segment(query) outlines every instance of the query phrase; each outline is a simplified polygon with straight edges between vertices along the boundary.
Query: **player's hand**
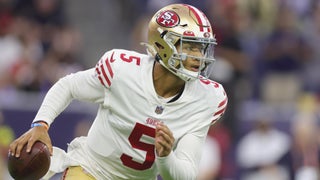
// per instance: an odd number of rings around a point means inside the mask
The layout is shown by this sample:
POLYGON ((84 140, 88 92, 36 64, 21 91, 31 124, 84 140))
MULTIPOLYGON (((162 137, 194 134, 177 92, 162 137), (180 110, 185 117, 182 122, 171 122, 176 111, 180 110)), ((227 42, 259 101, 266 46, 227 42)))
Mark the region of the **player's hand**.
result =
POLYGON ((164 157, 169 155, 172 150, 173 146, 175 140, 171 131, 165 124, 161 123, 159 123, 156 127, 155 146, 157 155, 160 157, 164 157))
POLYGON ((20 157, 20 155, 21 151, 25 144, 27 144, 27 152, 30 152, 33 145, 36 141, 40 141, 47 145, 47 146, 49 149, 52 156, 52 145, 51 140, 49 136, 48 132, 46 128, 41 126, 36 126, 38 127, 33 127, 11 143, 9 147, 9 154, 10 152, 11 156, 20 157))

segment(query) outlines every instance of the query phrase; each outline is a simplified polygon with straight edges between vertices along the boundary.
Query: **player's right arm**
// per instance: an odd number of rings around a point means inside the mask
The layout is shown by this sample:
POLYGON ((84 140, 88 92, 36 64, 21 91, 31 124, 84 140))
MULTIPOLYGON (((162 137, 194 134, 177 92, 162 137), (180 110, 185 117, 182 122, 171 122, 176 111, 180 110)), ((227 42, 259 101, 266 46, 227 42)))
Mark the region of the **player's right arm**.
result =
MULTIPOLYGON (((42 121, 46 123, 49 127, 56 117, 75 99, 97 103, 103 103, 104 100, 105 88, 106 87, 102 86, 95 68, 87 70, 68 75, 62 78, 53 85, 47 93, 33 122, 42 121)), ((41 126, 37 126, 30 129, 11 143, 9 148, 10 154, 19 158, 21 150, 26 143, 27 145, 27 151, 30 151, 34 143, 39 140, 46 144, 50 150, 52 155, 52 145, 48 131, 45 127, 41 126)))

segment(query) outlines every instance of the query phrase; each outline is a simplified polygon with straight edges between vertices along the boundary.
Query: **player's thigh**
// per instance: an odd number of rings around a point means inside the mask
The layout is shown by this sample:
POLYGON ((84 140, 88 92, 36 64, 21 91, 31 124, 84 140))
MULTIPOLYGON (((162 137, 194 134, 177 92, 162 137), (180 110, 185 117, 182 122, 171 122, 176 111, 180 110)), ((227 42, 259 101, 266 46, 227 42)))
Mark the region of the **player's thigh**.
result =
POLYGON ((65 172, 64 172, 61 180, 94 180, 96 179, 92 176, 81 167, 79 166, 72 166, 65 170, 65 172))

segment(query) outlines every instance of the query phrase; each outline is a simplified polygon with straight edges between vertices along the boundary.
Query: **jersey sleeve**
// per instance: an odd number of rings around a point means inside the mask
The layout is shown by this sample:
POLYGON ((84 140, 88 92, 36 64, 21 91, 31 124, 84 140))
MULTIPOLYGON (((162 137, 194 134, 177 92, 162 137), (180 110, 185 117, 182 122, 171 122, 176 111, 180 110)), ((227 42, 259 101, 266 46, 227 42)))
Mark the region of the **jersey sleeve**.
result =
POLYGON ((114 49, 106 52, 98 61, 94 68, 68 75, 62 78, 50 88, 34 120, 35 121, 41 120, 51 124, 58 115, 70 104, 73 99, 92 102, 101 104, 104 103, 106 89, 109 89, 114 79, 114 75, 117 68, 120 64, 114 58, 119 51, 114 49))
POLYGON ((75 99, 82 101, 84 101, 102 104, 104 101, 105 92, 105 88, 101 85, 95 73, 95 67, 87 70, 68 75, 62 78, 55 83, 50 89, 47 93, 33 121, 33 122, 41 120, 46 122, 50 125, 59 114, 75 99))

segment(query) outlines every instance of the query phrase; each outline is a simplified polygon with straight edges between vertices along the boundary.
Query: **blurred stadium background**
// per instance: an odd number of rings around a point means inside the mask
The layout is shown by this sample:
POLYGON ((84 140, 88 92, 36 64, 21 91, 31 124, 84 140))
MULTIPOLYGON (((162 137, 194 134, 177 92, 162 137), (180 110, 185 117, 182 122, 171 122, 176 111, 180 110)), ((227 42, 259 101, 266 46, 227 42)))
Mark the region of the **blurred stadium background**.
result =
MULTIPOLYGON (((209 135, 215 143, 212 151, 206 151, 203 157, 210 157, 214 152, 217 156, 212 159, 214 166, 207 162, 202 166, 203 172, 209 171, 211 175, 210 179, 222 180, 229 179, 253 180, 276 179, 314 180, 319 179, 319 170, 320 70, 320 0, 203 0, 199 1, 183 0, 58 0, 0 0, 0 156, 0 179, 10 179, 6 171, 5 163, 8 145, 14 138, 19 136, 29 128, 30 123, 35 115, 47 90, 61 77, 67 74, 92 67, 104 52, 113 48, 122 48, 145 52, 139 43, 146 40, 147 22, 156 10, 165 5, 176 2, 194 5, 206 13, 212 24, 218 43, 215 52, 217 61, 211 78, 223 84, 229 96, 229 106, 224 118, 210 129, 209 135)), ((73 137, 85 134, 95 115, 97 107, 94 105, 75 101, 60 115, 50 129, 53 144, 65 149, 73 137)))

